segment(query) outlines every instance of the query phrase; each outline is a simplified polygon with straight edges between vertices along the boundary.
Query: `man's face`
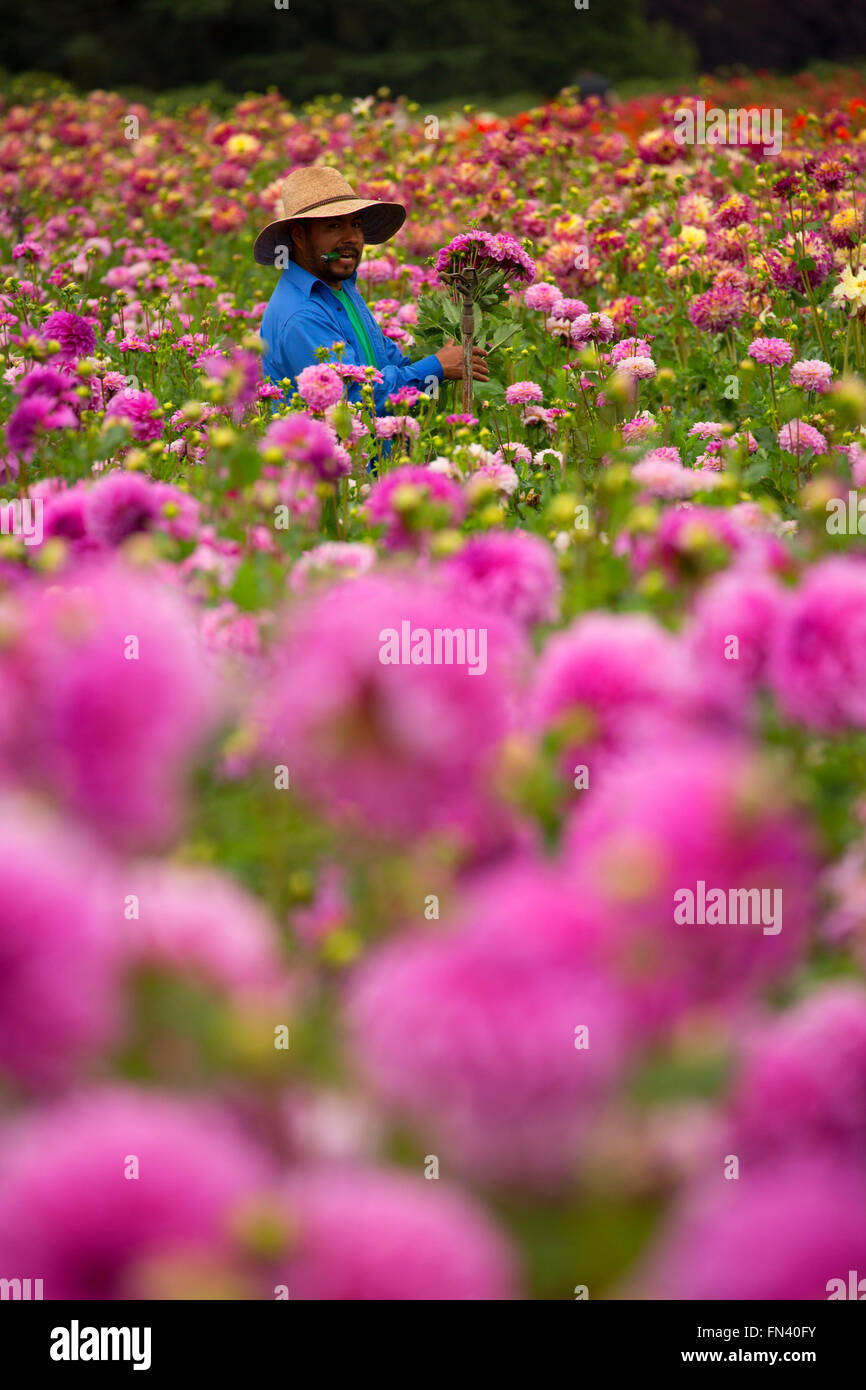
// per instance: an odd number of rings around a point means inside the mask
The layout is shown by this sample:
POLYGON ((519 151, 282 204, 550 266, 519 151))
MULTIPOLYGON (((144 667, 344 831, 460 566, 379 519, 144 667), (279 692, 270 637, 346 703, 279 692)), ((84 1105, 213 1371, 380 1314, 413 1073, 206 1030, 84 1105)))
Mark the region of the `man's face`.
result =
POLYGON ((329 283, 339 283, 351 276, 358 267, 364 243, 361 214, 355 214, 325 218, 303 219, 293 228, 294 258, 308 271, 329 283), (324 261, 323 255, 335 251, 340 253, 339 259, 324 261))

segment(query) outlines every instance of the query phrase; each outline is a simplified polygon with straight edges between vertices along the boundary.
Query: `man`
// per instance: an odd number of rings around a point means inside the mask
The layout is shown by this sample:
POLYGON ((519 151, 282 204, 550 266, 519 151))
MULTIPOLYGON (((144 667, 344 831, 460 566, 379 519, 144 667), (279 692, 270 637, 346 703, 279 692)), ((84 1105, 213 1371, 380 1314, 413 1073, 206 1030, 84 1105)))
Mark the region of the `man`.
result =
MULTIPOLYGON (((407 384, 430 393, 439 381, 463 379, 462 347, 450 339, 437 353, 413 362, 402 353, 396 343, 385 336, 356 287, 357 271, 365 243, 381 244, 395 234, 405 221, 406 211, 402 204, 359 198, 335 168, 311 167, 294 171, 282 184, 283 218, 269 224, 257 237, 253 253, 258 263, 282 269, 262 321, 261 336, 266 345, 263 357, 264 374, 274 383, 294 379, 303 368, 317 362, 316 349, 324 346, 334 361, 333 342, 345 342, 342 362, 373 365, 382 373, 383 381, 374 387, 376 414, 386 414, 386 397, 407 384)), ((482 382, 490 379, 484 350, 473 347, 473 377, 482 382)), ((360 400, 361 383, 351 383, 347 393, 349 400, 360 400)))

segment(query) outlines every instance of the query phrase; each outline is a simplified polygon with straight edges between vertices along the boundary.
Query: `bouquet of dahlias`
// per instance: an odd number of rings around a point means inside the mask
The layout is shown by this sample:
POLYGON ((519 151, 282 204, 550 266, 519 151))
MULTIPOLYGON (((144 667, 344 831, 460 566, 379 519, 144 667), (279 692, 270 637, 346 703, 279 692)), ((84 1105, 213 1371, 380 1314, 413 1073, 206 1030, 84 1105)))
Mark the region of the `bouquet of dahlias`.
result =
MULTIPOLYGON (((443 289, 420 296, 418 303, 418 325, 415 342, 420 335, 429 340, 431 352, 445 337, 455 336, 462 331, 465 343, 467 334, 466 321, 467 306, 472 305, 472 341, 483 341, 488 352, 500 347, 518 330, 509 308, 509 287, 526 287, 534 281, 536 265, 519 240, 505 233, 492 233, 476 228, 456 236, 436 254, 434 265, 443 289)), ((494 394, 505 387, 491 378, 490 386, 494 394)))
POLYGON ((455 277, 468 270, 472 272, 475 287, 473 297, 476 303, 489 310, 505 300, 507 287, 511 282, 528 286, 535 279, 535 264, 519 241, 505 233, 492 234, 477 228, 457 236, 436 254, 435 267, 441 281, 451 289, 455 277))

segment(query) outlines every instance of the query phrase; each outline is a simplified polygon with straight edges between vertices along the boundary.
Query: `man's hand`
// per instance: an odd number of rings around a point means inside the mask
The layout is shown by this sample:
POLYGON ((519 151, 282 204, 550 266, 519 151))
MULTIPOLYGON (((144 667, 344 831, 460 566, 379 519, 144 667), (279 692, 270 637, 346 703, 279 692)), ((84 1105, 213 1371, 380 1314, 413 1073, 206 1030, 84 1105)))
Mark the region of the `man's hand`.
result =
MULTIPOLYGON (((449 339, 443 348, 435 354, 443 366, 444 380, 463 380, 463 349, 461 344, 456 343, 454 339, 449 339)), ((486 352, 480 347, 473 345, 472 352, 472 369, 473 379, 484 382, 489 380, 489 371, 486 352)))

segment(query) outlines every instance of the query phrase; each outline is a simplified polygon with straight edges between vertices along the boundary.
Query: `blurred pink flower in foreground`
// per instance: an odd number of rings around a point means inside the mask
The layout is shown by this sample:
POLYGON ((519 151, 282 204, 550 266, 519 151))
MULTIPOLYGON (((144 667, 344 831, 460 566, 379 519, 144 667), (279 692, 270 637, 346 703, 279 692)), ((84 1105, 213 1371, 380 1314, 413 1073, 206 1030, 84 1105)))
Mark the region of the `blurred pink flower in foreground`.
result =
POLYGON ((23 799, 7 797, 0 802, 0 842, 3 851, 0 872, 0 1069, 24 1084, 53 1084, 67 1079, 73 1068, 108 1044, 116 1034, 120 1017, 118 957, 118 895, 112 892, 111 870, 82 835, 58 824, 23 799))
POLYGON ((539 659, 532 699, 532 723, 537 730, 548 730, 558 725, 572 730, 562 762, 570 769, 576 761, 591 761, 596 766, 603 755, 619 749, 630 736, 635 715, 684 713, 693 697, 693 679, 685 651, 678 640, 647 615, 592 612, 580 616, 570 627, 551 636, 539 659))
POLYGON ((543 538, 519 530, 508 533, 487 533, 470 537, 458 552, 443 562, 442 570, 454 583, 457 589, 481 606, 488 606, 519 623, 529 626, 542 622, 553 622, 557 616, 560 581, 553 550, 543 538))
POLYGON ((751 698, 765 680, 770 643, 787 597, 786 591, 773 576, 736 566, 710 581, 696 596, 686 638, 688 647, 694 658, 702 695, 708 704, 740 717, 748 716, 751 698))
POLYGON ((685 1195, 659 1241, 629 1283, 629 1294, 644 1299, 679 1300, 826 1300, 833 1289, 830 1280, 848 1281, 849 1269, 866 1269, 866 1176, 861 1165, 811 1157, 765 1165, 754 1171, 742 1171, 738 1180, 723 1180, 721 1154, 718 1173, 685 1195))
POLYGON ((625 1054, 625 1010, 617 987, 586 967, 582 918, 565 885, 547 871, 527 864, 494 875, 464 903, 459 930, 433 936, 410 932, 388 944, 363 963, 351 987, 347 1013, 352 1054, 385 1106, 411 1119, 422 1139, 480 1181, 543 1187, 560 1185, 573 1177, 581 1145, 601 1101, 620 1074, 625 1054))
POLYGON ((774 631, 769 666, 770 683, 784 714, 830 734, 848 727, 866 728, 866 563, 858 557, 833 557, 816 562, 805 574, 774 631))
POLYGON ((8 678, 12 711, 0 741, 10 775, 45 787, 112 840, 132 844, 166 840, 178 827, 185 770, 214 723, 218 708, 214 678, 201 653, 194 616, 179 594, 151 576, 113 562, 77 572, 64 588, 42 584, 26 595, 17 622, 18 631, 0 658, 0 672, 8 678), (27 748, 26 759, 16 755, 15 748, 27 748))
POLYGON ((127 963, 172 970, 198 978, 238 995, 246 990, 274 993, 286 988, 285 962, 280 951, 277 927, 259 901, 228 876, 213 869, 183 867, 156 863, 142 863, 129 868, 125 876, 138 901, 138 918, 123 922, 127 963))
POLYGON ((814 902, 817 865, 807 830, 780 783, 749 745, 717 733, 711 736, 669 736, 642 750, 633 747, 628 760, 609 770, 584 806, 575 811, 565 836, 574 892, 602 905, 605 925, 597 940, 600 959, 624 985, 639 1015, 649 1024, 671 1019, 686 1008, 717 1001, 735 1002, 795 964, 802 952, 814 902), (769 907, 780 903, 780 930, 765 934, 763 921, 723 922, 676 920, 677 894, 686 889, 697 897, 699 883, 724 893, 727 905, 730 890, 767 889, 769 907))
POLYGON ((859 983, 839 982, 822 987, 784 1012, 768 1019, 748 1035, 734 1084, 730 1110, 733 1127, 731 1150, 748 1159, 779 1160, 797 1150, 822 1147, 832 1156, 861 1159, 866 1152, 866 991, 859 983))
POLYGON ((431 580, 373 574, 339 583, 290 614, 285 634, 275 651, 275 674, 258 705, 267 749, 277 762, 289 766, 296 793, 323 806, 329 814, 402 839, 435 827, 459 831, 489 827, 496 811, 486 793, 498 749, 512 722, 517 681, 525 649, 519 631, 500 616, 476 607, 431 580), (382 664, 383 633, 405 631, 417 630, 485 634, 485 670, 473 678, 469 664, 382 664))
POLYGON ((296 1245, 286 1262, 277 1267, 276 1279, 286 1284, 292 1300, 504 1300, 518 1296, 516 1264, 506 1240, 483 1211, 466 1196, 436 1181, 425 1182, 423 1176, 333 1164, 291 1174, 283 1189, 288 1214, 296 1231, 296 1245))
POLYGON ((227 1250, 228 1221, 240 1202, 255 1195, 271 1176, 269 1165, 213 1102, 114 1086, 75 1095, 6 1124, 0 1163, 0 1266, 9 1270, 39 1270, 46 1299, 116 1300, 143 1296, 137 1280, 139 1262, 168 1257, 214 1259, 227 1250), (130 1177, 132 1159, 136 1160, 138 1177, 130 1177))

